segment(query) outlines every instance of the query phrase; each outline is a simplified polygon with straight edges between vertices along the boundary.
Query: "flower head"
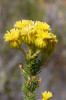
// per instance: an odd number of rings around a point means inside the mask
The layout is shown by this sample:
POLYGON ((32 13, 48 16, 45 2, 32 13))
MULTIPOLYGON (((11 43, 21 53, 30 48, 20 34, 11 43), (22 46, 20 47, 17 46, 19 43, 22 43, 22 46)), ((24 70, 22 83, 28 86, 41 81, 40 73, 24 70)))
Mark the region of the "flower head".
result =
POLYGON ((4 37, 5 39, 5 41, 9 41, 9 42, 12 48, 13 42, 16 46, 19 44, 18 48, 19 47, 20 47, 23 41, 26 45, 27 43, 27 46, 32 45, 38 49, 42 50, 43 49, 51 51, 54 50, 57 40, 56 41, 56 36, 53 34, 49 32, 47 32, 51 30, 49 25, 48 24, 43 22, 37 21, 36 22, 31 20, 24 20, 20 21, 17 21, 14 25, 15 28, 14 28, 9 31, 8 30, 4 37))
POLYGON ((4 37, 5 39, 5 41, 17 40, 19 37, 19 30, 14 28, 10 30, 10 33, 8 30, 4 37))
POLYGON ((10 46, 13 48, 19 48, 21 46, 22 42, 22 41, 19 36, 20 36, 20 33, 18 29, 13 28, 13 29, 10 30, 10 33, 8 30, 4 37, 5 39, 5 41, 9 41, 10 46))
POLYGON ((49 25, 46 23, 38 21, 36 21, 36 24, 37 28, 45 31, 50 31, 51 30, 49 25))
POLYGON ((46 91, 42 93, 43 97, 42 100, 47 100, 52 97, 53 97, 52 92, 47 91, 49 92, 46 91))

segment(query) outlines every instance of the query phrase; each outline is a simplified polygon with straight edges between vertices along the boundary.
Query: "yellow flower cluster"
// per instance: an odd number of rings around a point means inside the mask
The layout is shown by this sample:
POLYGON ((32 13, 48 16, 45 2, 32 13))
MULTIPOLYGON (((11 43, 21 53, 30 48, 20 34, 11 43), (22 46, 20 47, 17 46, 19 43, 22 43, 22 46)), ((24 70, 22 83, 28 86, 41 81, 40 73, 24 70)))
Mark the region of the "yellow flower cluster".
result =
POLYGON ((47 48, 49 43, 49 46, 50 44, 49 48, 54 46, 55 48, 56 41, 57 43, 56 36, 54 34, 47 32, 51 30, 49 25, 46 23, 38 21, 27 20, 23 20, 21 21, 17 21, 14 26, 16 28, 11 29, 10 32, 8 30, 4 37, 5 39, 5 41, 9 41, 11 47, 16 48, 20 48, 22 44, 22 42, 23 42, 29 46, 29 45, 33 45, 39 49, 47 48))
POLYGON ((19 35, 20 35, 20 33, 18 29, 13 28, 13 29, 10 30, 10 33, 8 30, 4 37, 5 39, 5 41, 9 41, 11 47, 14 48, 19 48, 21 46, 22 42, 22 41, 19 35))
POLYGON ((45 91, 46 92, 42 93, 43 97, 42 100, 49 100, 49 98, 53 97, 52 92, 47 91, 49 92, 45 91))

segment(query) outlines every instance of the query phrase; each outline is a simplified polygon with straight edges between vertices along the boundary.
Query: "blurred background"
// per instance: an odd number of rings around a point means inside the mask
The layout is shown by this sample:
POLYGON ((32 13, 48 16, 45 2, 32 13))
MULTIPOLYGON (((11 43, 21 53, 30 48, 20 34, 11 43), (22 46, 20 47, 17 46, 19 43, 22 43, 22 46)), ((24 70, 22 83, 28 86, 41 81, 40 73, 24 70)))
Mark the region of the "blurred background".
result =
MULTIPOLYGON (((34 91, 38 94, 37 98, 39 99, 42 98, 42 92, 46 90, 49 91, 53 92, 53 98, 50 99, 53 100, 66 100, 66 0, 0 0, 0 100, 23 100, 23 96, 24 96, 23 92, 21 90, 22 84, 24 83, 24 79, 22 76, 21 70, 20 70, 18 66, 20 61, 24 62, 24 55, 20 52, 16 50, 9 47, 8 43, 5 43, 4 38, 3 38, 6 31, 11 29, 12 28, 14 23, 19 20, 25 19, 32 20, 37 20, 46 22, 51 26, 52 30, 53 33, 57 35, 58 42, 54 53, 46 63, 41 70, 41 73, 37 76, 42 78, 42 82, 41 82, 40 86, 37 91, 34 91)), ((25 51, 27 51, 25 45, 23 44, 25 51)))

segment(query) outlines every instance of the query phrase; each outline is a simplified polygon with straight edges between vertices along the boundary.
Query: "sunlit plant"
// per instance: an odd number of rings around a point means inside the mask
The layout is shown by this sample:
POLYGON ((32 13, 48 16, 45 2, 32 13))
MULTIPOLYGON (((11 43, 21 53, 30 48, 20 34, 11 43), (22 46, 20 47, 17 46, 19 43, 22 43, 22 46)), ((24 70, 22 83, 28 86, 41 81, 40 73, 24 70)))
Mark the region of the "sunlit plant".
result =
MULTIPOLYGON (((57 42, 56 35, 55 35, 50 32, 49 31, 51 30, 49 25, 46 23, 38 21, 26 20, 21 20, 23 21, 18 21, 14 24, 14 28, 13 28, 4 35, 5 41, 9 41, 10 47, 20 50, 25 56, 25 62, 24 64, 20 63, 19 66, 22 70, 23 75, 25 79, 25 82, 23 86, 22 85, 22 89, 24 93, 24 100, 36 100, 36 94, 33 92, 39 87, 40 81, 41 83, 41 78, 37 78, 37 76, 36 76, 40 71, 41 67, 47 60, 52 54, 54 52, 56 45, 57 42), (25 43, 27 47, 28 53, 25 52, 22 47, 22 43, 25 43), (39 54, 41 54, 41 55, 40 59, 39 56, 38 58, 39 54)), ((48 100, 51 96, 52 98, 52 93, 48 91, 49 92, 45 91, 46 92, 42 93, 43 97, 42 100, 48 100)))

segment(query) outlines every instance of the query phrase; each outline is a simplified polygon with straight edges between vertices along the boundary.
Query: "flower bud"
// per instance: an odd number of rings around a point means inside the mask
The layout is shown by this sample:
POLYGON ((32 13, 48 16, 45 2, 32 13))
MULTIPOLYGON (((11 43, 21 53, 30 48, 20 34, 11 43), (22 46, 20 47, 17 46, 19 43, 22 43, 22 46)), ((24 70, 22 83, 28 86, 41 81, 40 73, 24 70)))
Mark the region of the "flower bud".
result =
POLYGON ((40 84, 42 80, 42 78, 39 78, 38 80, 38 84, 40 84))
POLYGON ((32 76, 32 79, 35 79, 36 77, 37 76, 32 76))
POLYGON ((23 69, 23 65, 20 61, 19 66, 20 67, 18 68, 23 69))
POLYGON ((30 77, 28 77, 27 82, 28 85, 30 82, 30 77))

